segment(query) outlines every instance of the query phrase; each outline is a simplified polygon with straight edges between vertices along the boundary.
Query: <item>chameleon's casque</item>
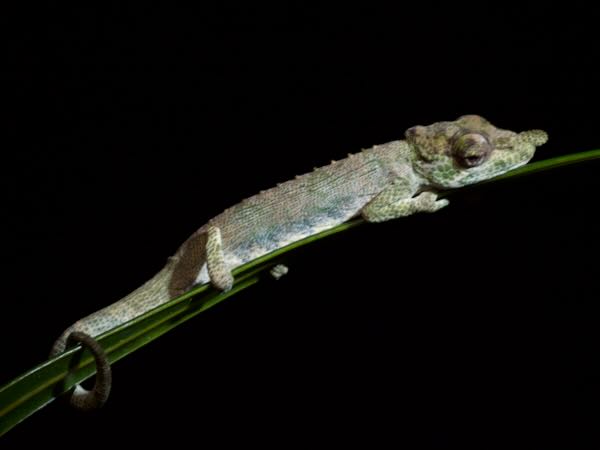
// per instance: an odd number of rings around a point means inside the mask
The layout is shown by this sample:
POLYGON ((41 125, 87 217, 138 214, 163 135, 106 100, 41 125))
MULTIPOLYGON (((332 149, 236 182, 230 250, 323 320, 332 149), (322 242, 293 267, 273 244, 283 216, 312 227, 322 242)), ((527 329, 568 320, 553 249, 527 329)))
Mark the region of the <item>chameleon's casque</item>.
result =
MULTIPOLYGON (((437 198, 436 192, 441 189, 456 188, 488 179, 525 164, 533 156, 536 147, 546 142, 546 133, 536 130, 517 133, 497 128, 479 116, 468 115, 451 122, 441 122, 426 126, 415 126, 406 131, 406 140, 395 141, 368 149, 262 192, 237 204, 210 220, 188 239, 155 277, 120 301, 78 321, 66 330, 54 344, 52 355, 63 352, 68 335, 75 331, 95 336, 126 322, 202 283, 210 282, 218 289, 229 290, 233 283, 232 270, 242 264, 298 240, 335 226, 359 215, 369 222, 380 222, 421 212, 434 212, 447 205, 447 200, 437 198)), ((98 406, 93 395, 78 386, 70 401, 79 408, 86 409, 98 406)))

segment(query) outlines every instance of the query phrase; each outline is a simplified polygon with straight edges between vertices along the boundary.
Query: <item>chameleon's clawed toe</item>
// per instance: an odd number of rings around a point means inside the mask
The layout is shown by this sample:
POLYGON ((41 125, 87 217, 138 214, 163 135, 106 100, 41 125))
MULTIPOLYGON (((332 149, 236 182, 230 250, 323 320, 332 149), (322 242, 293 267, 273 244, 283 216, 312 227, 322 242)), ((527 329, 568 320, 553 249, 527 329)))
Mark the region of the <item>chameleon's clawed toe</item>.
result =
POLYGON ((289 268, 286 266, 282 264, 277 264, 277 265, 270 269, 270 275, 276 280, 278 280, 289 272, 289 268))
POLYGON ((221 291, 226 292, 232 289, 234 282, 234 277, 229 273, 220 273, 219 276, 214 276, 211 279, 212 285, 217 289, 221 291))

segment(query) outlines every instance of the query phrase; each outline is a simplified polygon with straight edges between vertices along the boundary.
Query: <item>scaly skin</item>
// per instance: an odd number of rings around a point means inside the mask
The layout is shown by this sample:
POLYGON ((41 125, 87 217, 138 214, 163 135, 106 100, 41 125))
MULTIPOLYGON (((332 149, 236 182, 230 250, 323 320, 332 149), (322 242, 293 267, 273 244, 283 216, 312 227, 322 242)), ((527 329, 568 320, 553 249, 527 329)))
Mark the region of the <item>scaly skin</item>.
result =
MULTIPOLYGON (((479 116, 462 116, 454 122, 441 122, 426 126, 415 126, 405 132, 406 141, 395 141, 368 149, 262 192, 241 202, 213 218, 190 237, 155 277, 120 301, 76 322, 64 332, 54 345, 51 356, 63 352, 68 336, 74 331, 96 336, 129 320, 185 292, 195 285, 210 282, 218 289, 229 290, 234 282, 231 272, 234 268, 274 250, 359 216, 370 222, 380 222, 421 212, 433 212, 447 206, 448 200, 437 200, 437 190, 456 188, 489 179, 525 164, 532 158, 536 147, 545 143, 548 137, 544 131, 535 130, 518 133, 497 128, 479 116)), ((95 395, 78 386, 71 397, 71 403, 82 410, 98 406, 95 395)), ((95 387, 109 391, 99 376, 95 387)), ((280 268, 272 273, 280 277, 288 269, 280 268)))

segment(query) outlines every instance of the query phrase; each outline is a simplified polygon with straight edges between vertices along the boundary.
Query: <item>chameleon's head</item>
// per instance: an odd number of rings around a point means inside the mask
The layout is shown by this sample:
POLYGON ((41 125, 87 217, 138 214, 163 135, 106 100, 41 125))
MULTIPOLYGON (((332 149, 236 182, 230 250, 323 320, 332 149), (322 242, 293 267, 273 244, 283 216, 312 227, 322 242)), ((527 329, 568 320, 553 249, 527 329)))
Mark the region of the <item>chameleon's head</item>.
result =
POLYGON ((426 126, 416 126, 409 129, 405 133, 407 140, 415 149, 415 157, 414 166, 417 172, 433 185, 444 188, 456 188, 494 177, 525 164, 533 157, 536 147, 547 142, 547 134, 540 130, 532 130, 519 133, 497 128, 480 116, 468 115, 451 122, 441 122, 426 126))

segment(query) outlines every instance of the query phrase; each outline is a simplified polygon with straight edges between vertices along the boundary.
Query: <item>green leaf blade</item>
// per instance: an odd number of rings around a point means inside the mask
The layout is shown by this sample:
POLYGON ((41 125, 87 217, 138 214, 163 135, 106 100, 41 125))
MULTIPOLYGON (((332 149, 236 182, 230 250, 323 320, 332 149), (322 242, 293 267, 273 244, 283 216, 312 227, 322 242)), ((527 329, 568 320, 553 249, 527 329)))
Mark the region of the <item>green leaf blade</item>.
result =
MULTIPOLYGON (((364 222, 360 219, 356 219, 289 245, 250 262, 235 270, 236 282, 232 290, 226 293, 219 292, 206 285, 200 286, 177 298, 148 312, 141 316, 101 335, 97 339, 104 349, 110 362, 114 363, 161 336, 170 330, 235 294, 256 284, 276 263, 280 256, 292 250, 340 232, 348 230, 364 222)), ((77 384, 94 375, 95 369, 91 354, 86 350, 77 347, 37 366, 0 388, 0 436, 77 384)), ((600 159, 600 149, 548 159, 532 163, 496 178, 479 184, 480 185, 542 172, 588 161, 600 159)), ((444 192, 442 196, 447 197, 465 189, 459 189, 454 191, 444 192)))

